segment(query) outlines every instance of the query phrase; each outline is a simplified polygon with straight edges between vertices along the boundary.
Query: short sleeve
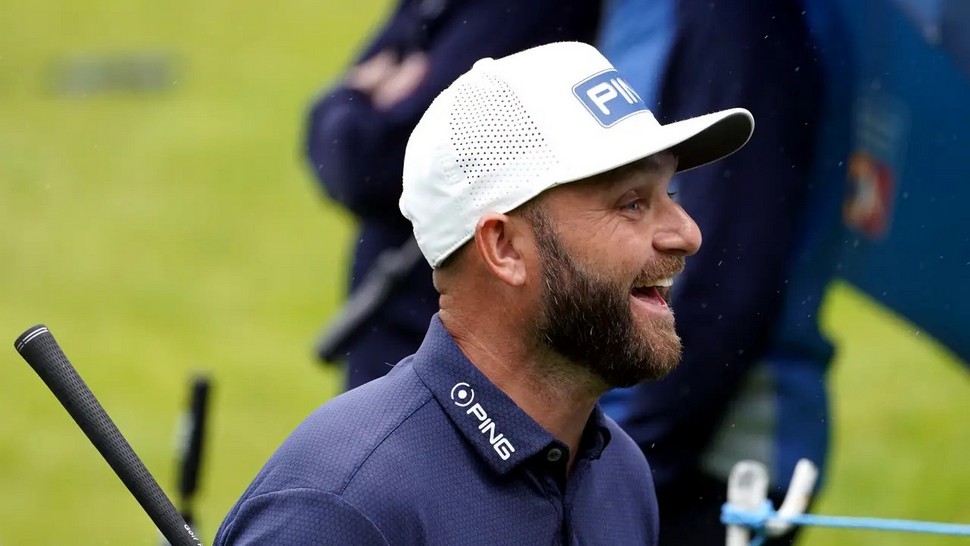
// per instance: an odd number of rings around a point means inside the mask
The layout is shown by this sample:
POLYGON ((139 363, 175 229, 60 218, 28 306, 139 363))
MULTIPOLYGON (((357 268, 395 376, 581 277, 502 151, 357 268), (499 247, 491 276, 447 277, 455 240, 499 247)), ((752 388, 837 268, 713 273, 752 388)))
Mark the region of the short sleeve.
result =
POLYGON ((317 546, 328 545, 355 546, 388 545, 387 541, 379 529, 355 507, 336 495, 313 489, 290 489, 259 495, 244 501, 231 512, 220 528, 215 541, 216 546, 317 546))

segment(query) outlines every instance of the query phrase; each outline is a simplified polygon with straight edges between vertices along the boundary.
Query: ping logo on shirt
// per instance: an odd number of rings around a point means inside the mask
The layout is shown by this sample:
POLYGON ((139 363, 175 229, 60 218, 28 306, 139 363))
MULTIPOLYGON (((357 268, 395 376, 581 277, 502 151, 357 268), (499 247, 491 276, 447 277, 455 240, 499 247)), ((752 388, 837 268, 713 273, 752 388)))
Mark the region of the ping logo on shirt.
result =
POLYGON ((465 413, 473 416, 479 421, 478 428, 502 460, 508 460, 515 449, 509 440, 504 434, 498 432, 495 421, 489 417, 483 407, 478 403, 472 403, 474 399, 474 391, 467 382, 459 382, 452 387, 450 397, 458 407, 464 408, 468 407, 465 413))
POLYGON ((460 382, 453 386, 450 396, 457 406, 462 407, 466 407, 471 404, 474 399, 475 393, 468 383, 460 382))
POLYGON ((573 93, 601 125, 608 128, 625 118, 647 109, 642 99, 630 85, 620 77, 616 70, 610 69, 592 76, 581 82, 573 87, 573 93))

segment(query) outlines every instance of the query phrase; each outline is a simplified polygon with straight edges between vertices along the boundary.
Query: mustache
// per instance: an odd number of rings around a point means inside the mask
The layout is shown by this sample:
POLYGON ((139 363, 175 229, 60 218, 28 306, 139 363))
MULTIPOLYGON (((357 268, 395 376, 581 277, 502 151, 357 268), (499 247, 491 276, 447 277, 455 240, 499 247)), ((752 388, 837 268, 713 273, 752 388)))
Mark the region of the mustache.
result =
POLYGON ((645 283, 675 276, 683 271, 685 267, 686 261, 684 257, 662 255, 644 265, 641 272, 634 281, 635 285, 645 283))

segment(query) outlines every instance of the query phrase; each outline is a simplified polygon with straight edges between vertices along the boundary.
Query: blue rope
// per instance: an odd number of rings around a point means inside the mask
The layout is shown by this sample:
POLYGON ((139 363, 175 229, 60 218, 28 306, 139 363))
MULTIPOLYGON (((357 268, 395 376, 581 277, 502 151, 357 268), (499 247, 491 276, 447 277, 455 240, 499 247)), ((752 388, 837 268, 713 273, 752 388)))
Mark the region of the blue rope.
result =
POLYGON ((766 521, 777 515, 770 500, 765 500, 760 507, 752 511, 744 511, 726 502, 722 507, 721 522, 726 525, 737 525, 749 527, 756 533, 750 542, 750 546, 762 546, 766 539, 766 521))
POLYGON ((727 525, 739 525, 748 527, 755 531, 756 535, 751 546, 759 546, 764 541, 766 521, 777 520, 797 525, 853 529, 861 529, 966 536, 970 536, 970 525, 918 521, 860 517, 825 516, 806 514, 790 517, 779 517, 769 500, 765 502, 761 507, 754 511, 743 511, 727 503, 722 508, 721 522, 727 525))

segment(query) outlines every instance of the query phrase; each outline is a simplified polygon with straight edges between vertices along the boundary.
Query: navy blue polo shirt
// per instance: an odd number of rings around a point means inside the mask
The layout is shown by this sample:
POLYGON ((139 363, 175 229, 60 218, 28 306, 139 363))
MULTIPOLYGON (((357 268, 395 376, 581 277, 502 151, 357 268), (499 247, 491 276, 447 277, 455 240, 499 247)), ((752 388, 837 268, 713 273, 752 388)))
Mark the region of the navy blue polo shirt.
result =
POLYGON ((332 399, 307 418, 277 450, 230 512, 218 532, 215 545, 398 545, 437 544, 484 545, 507 544, 539 545, 654 545, 657 539, 658 515, 650 469, 639 447, 597 407, 587 423, 571 473, 566 477, 567 448, 528 416, 467 359, 436 315, 418 352, 395 366, 387 375, 332 399))

